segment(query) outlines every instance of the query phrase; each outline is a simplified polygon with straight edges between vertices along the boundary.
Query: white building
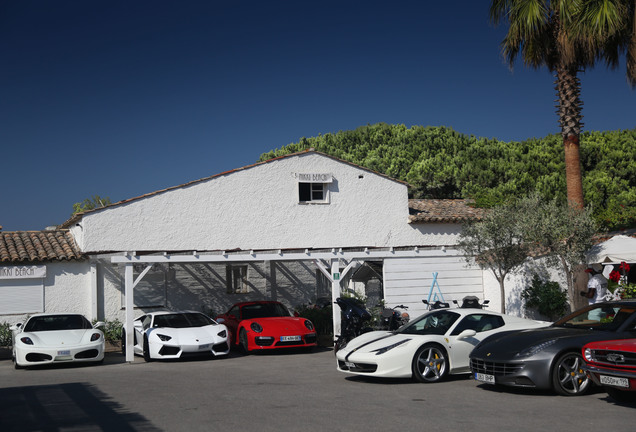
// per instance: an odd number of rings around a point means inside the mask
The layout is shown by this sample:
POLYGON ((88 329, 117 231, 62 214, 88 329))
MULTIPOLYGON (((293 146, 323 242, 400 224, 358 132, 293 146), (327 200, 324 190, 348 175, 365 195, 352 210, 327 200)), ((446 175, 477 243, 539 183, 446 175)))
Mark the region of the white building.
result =
POLYGON ((434 279, 440 286, 434 293, 449 301, 471 295, 490 299, 492 310, 499 308, 498 285, 490 275, 468 264, 454 247, 463 222, 480 217, 480 212, 461 200, 408 200, 406 184, 347 162, 310 150, 251 165, 76 215, 54 232, 0 233, 0 321, 15 321, 30 313, 64 311, 83 313, 90 318, 125 320, 156 308, 203 310, 213 315, 223 312, 236 302, 253 299, 277 299, 292 308, 325 297, 336 298, 362 263, 372 262, 381 279, 386 305, 407 304, 413 317, 426 309, 421 300, 429 297, 434 279), (46 239, 63 239, 65 247, 52 247, 46 239), (18 249, 30 249, 40 253, 17 253, 18 249))

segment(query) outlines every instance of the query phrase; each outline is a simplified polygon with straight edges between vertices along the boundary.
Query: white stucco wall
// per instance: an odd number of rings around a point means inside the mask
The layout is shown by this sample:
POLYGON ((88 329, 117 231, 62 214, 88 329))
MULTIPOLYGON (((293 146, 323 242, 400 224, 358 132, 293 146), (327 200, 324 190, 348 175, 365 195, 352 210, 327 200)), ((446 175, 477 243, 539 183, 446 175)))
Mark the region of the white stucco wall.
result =
MULTIPOLYGON (((544 259, 528 259, 526 263, 511 273, 506 277, 504 285, 506 292, 506 313, 513 315, 518 316, 536 319, 548 319, 538 315, 535 311, 527 310, 521 295, 522 291, 531 283, 533 275, 537 274, 544 280, 558 282, 563 290, 567 290, 567 283, 560 269, 547 267, 544 259)), ((485 298, 490 300, 489 309, 496 311, 501 311, 501 300, 499 283, 490 270, 484 272, 484 294, 485 298)))
POLYGON ((408 224, 408 198, 406 185, 320 154, 310 152, 268 162, 87 214, 71 230, 83 252, 126 251, 269 249, 353 247, 377 247, 452 244, 458 228, 444 225, 422 227, 408 224), (309 204, 299 203, 297 173, 331 173, 334 181, 329 186, 329 204, 309 204))
MULTIPOLYGON (((90 320, 97 317, 92 316, 92 299, 90 291, 90 265, 88 261, 64 261, 41 264, 46 266, 46 276, 43 280, 43 297, 44 310, 35 313, 77 313, 85 315, 90 320)), ((24 314, 4 315, 0 316, 0 322, 7 322, 11 324, 21 322, 34 313, 24 314)))

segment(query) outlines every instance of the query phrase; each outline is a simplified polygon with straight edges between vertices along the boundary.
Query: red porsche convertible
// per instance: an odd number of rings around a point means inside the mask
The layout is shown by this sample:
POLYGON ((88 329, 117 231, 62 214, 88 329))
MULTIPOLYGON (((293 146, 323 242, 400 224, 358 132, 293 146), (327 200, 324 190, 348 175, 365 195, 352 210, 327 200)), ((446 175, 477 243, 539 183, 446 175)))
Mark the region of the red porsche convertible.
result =
POLYGON ((297 347, 304 347, 311 349, 317 345, 317 335, 313 323, 305 318, 292 316, 286 307, 278 301, 253 301, 234 304, 226 313, 220 315, 216 318, 216 322, 225 324, 229 331, 232 344, 237 345, 241 351, 246 354, 251 351, 297 347))

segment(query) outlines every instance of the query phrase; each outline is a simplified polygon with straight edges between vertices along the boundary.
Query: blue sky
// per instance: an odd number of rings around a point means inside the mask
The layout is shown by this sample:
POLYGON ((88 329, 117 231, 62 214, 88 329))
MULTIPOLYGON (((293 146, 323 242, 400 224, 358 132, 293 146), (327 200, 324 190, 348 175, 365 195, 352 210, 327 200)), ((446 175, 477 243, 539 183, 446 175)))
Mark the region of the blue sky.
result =
MULTIPOLYGON (((378 123, 450 127, 463 133, 512 141, 558 133, 553 78, 547 70, 529 70, 518 64, 512 72, 503 61, 499 49, 506 28, 495 28, 488 21, 488 1, 435 2, 418 0, 372 1, 313 1, 271 0, 265 1, 69 0, 47 1, 24 0, 0 2, 0 181, 3 186, 0 215, 3 231, 37 230, 66 221, 75 203, 96 195, 119 201, 254 163, 262 153, 311 136, 378 123)), ((633 129, 636 125, 636 93, 627 86, 623 64, 615 72, 600 66, 581 75, 585 130, 633 129)))

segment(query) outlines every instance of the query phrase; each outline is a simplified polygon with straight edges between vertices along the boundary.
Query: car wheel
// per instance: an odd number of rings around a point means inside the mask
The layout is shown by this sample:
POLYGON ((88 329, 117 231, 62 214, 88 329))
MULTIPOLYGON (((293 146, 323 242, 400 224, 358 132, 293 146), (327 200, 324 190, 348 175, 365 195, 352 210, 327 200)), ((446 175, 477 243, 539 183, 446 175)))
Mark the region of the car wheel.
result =
POLYGON ((619 402, 626 402, 631 403, 636 402, 636 391, 623 390, 611 387, 604 387, 603 389, 607 392, 610 397, 619 402))
POLYGON ((241 352, 241 353, 246 355, 249 354, 249 349, 248 344, 247 333, 245 329, 241 329, 239 333, 239 348, 241 352))
POLYGON ((426 383, 430 383, 439 381, 446 375, 448 366, 447 355, 444 349, 438 346, 429 344, 430 345, 425 345, 418 349, 412 361, 412 373, 415 381, 426 383))
POLYGON ((143 345, 143 357, 146 362, 151 362, 152 360, 149 349, 149 344, 147 336, 144 336, 143 345))
POLYGON ((559 357, 554 366, 552 373, 552 381, 554 390, 560 395, 569 396, 583 395, 591 388, 591 381, 581 368, 584 363, 582 356, 574 352, 568 352, 559 357))

